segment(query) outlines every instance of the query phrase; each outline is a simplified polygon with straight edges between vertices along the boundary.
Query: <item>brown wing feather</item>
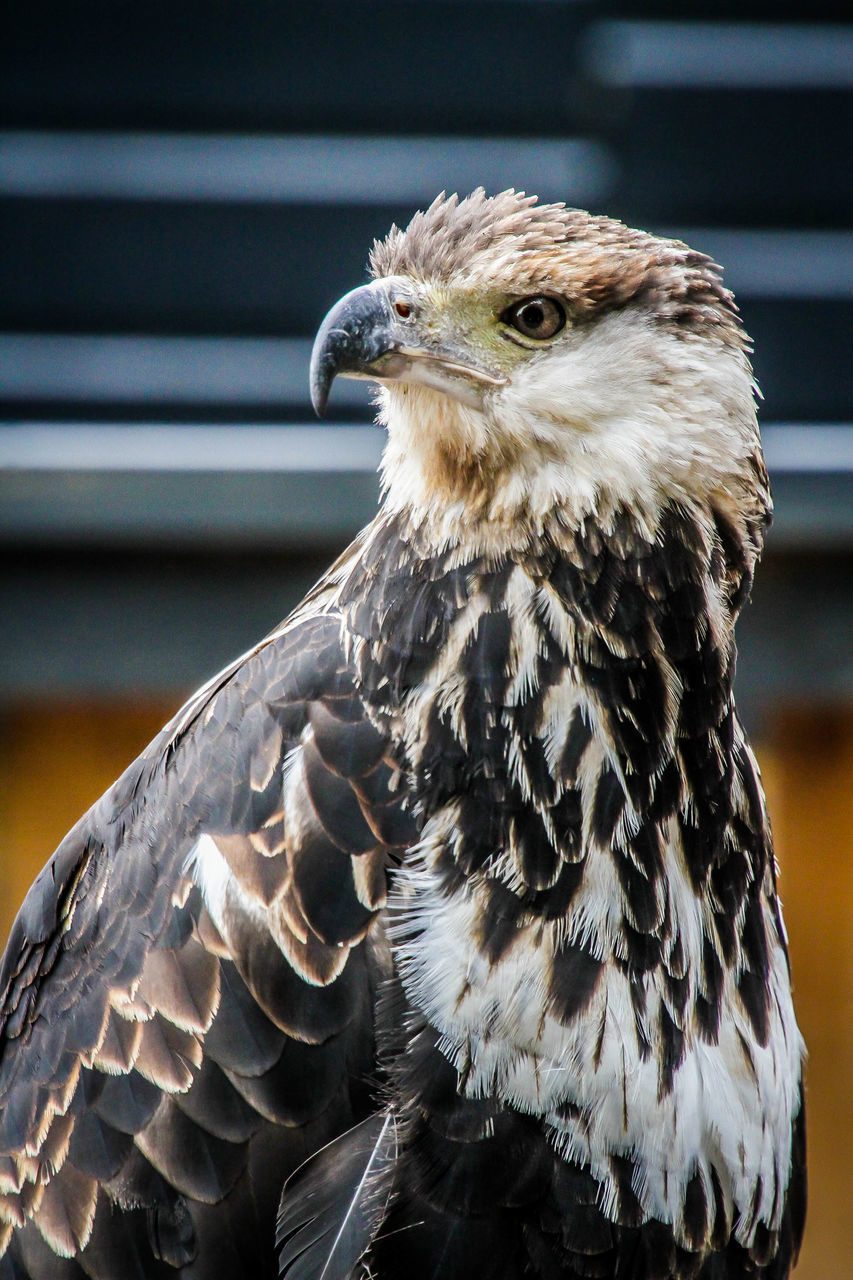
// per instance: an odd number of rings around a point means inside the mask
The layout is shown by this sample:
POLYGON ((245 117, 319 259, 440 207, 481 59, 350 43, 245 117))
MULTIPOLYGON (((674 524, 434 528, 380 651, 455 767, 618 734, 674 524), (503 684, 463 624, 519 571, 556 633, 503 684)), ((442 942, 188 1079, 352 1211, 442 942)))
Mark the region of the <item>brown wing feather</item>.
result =
POLYGON ((320 614, 283 629, 187 707, 67 837, 32 889, 13 929, 0 976, 0 1273, 18 1277, 153 1277, 189 1266, 195 1277, 275 1275, 274 1216, 283 1178, 307 1156, 363 1116, 373 1063, 372 1005, 380 968, 371 935, 384 895, 389 830, 398 841, 412 838, 411 819, 402 812, 383 736, 365 715, 342 651, 338 618, 320 614))

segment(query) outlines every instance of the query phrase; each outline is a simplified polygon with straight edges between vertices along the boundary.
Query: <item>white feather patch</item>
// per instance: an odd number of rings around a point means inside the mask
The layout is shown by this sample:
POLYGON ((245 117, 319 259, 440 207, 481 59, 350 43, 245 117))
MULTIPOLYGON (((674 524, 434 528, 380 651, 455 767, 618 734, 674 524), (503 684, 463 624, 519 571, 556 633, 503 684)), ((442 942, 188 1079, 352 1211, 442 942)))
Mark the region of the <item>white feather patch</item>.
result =
MULTIPOLYGON (((675 1073, 671 1092, 661 1094, 656 1055, 644 1059, 637 1038, 629 980, 609 961, 589 1007, 566 1026, 548 1012, 548 976, 559 927, 530 924, 497 963, 489 964, 476 941, 481 907, 474 888, 445 897, 430 864, 441 846, 452 838, 453 810, 437 816, 426 826, 419 849, 400 875, 390 907, 395 921, 391 933, 398 969, 409 996, 440 1032, 442 1050, 460 1072, 468 1096, 497 1096, 514 1108, 547 1118, 555 1143, 567 1156, 588 1164, 601 1185, 601 1207, 610 1217, 617 1217, 617 1191, 609 1160, 614 1155, 632 1159, 638 1172, 637 1198, 645 1213, 681 1231, 686 1184, 698 1172, 711 1203, 712 1167, 724 1191, 726 1212, 741 1243, 750 1244, 759 1219, 773 1229, 779 1227, 790 1163, 792 1121, 797 1113, 802 1044, 794 1018, 784 956, 778 943, 771 953, 771 1028, 767 1047, 757 1046, 730 973, 725 979, 719 1044, 707 1043, 689 1024, 685 1031, 685 1057, 675 1073), (759 1177, 763 1193, 755 1215, 748 1212, 759 1177), (743 1056, 742 1037, 753 1046, 753 1070, 743 1056), (580 1108, 580 1118, 567 1118, 562 1102, 580 1108)), ((619 926, 613 908, 622 900, 611 857, 590 854, 586 878, 570 916, 568 936, 604 960, 619 926)), ((702 912, 674 850, 667 853, 667 869, 693 999, 701 965, 702 912)), ((663 995, 651 986, 648 997, 648 1024, 655 1025, 663 995)))

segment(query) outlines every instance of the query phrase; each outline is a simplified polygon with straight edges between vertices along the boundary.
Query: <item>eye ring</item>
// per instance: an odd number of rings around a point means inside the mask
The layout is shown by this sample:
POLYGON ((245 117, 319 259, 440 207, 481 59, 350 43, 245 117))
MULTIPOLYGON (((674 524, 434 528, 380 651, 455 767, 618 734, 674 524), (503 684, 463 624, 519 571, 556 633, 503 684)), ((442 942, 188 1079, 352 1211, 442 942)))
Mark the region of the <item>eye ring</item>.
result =
POLYGON ((512 328, 525 339, 538 342, 551 340, 565 327, 567 318, 564 306, 558 299, 548 295, 532 295, 516 301, 501 314, 501 321, 512 328))

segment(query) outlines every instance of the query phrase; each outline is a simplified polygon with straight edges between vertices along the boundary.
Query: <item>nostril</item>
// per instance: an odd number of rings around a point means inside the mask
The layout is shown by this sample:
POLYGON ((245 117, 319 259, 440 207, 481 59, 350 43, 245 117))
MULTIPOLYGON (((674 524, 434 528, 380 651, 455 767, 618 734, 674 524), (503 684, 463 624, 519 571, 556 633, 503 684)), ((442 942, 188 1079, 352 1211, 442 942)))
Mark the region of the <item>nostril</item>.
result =
POLYGON ((410 318, 412 312, 412 308, 410 304, 402 300, 399 300, 394 303, 394 309, 398 316, 404 319, 410 318))

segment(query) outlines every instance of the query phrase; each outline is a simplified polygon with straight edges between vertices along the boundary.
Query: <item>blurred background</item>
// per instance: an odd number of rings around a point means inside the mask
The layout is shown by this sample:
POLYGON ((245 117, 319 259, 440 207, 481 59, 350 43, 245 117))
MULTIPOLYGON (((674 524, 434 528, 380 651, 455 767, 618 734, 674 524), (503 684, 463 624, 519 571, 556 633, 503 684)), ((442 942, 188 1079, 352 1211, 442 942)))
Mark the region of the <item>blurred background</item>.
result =
POLYGON ((739 701, 760 753, 774 821, 801 1021, 810 1047, 811 1208, 801 1278, 851 1275, 853 1179, 853 322, 853 31, 837 7, 814 0, 781 7, 752 0, 621 4, 576 0, 400 0, 393 3, 199 0, 17 0, 0 18, 0 931, 4 936, 30 881, 64 832, 198 683, 275 625, 375 508, 380 441, 363 388, 339 382, 326 425, 311 421, 306 365, 313 332, 332 301, 363 280, 370 242, 444 189, 519 187, 686 239, 723 263, 753 339, 777 518, 753 598, 740 624, 739 701))

